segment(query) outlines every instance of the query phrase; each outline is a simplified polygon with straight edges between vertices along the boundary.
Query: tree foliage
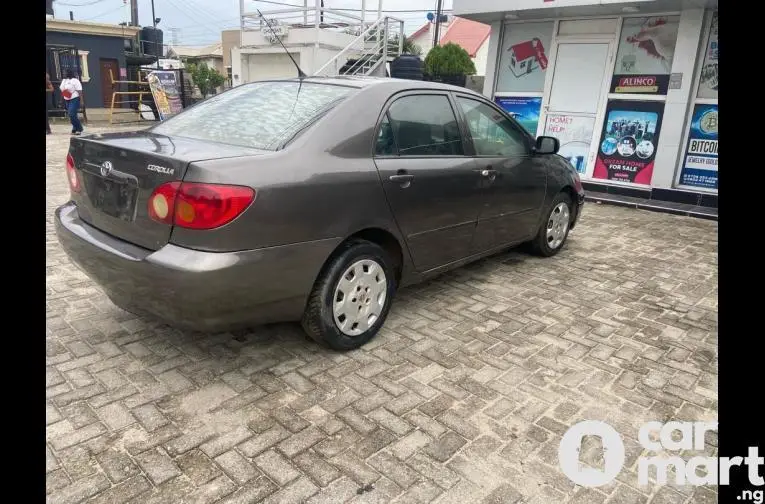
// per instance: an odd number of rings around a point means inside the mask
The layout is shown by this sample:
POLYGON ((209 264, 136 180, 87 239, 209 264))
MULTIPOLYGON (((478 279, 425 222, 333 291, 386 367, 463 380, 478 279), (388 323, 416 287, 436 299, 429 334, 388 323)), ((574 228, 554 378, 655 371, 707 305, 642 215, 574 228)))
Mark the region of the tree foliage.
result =
POLYGON ((442 46, 434 46, 428 53, 424 62, 426 73, 432 76, 437 76, 473 75, 477 72, 474 63, 465 49, 454 43, 450 42, 442 46))
POLYGON ((198 64, 194 63, 189 64, 188 68, 191 74, 193 82, 198 88, 203 97, 207 97, 213 90, 223 85, 226 79, 217 70, 209 68, 206 63, 203 62, 198 64))

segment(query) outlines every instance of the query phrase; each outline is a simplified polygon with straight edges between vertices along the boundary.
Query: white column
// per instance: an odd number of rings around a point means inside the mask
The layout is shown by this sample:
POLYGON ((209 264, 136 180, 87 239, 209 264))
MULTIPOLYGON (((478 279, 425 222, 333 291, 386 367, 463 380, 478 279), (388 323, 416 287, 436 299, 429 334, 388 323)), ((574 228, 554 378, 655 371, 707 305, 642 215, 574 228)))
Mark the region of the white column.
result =
POLYGON ((651 186, 659 188, 672 188, 678 163, 678 158, 681 153, 687 112, 693 90, 694 75, 704 24, 704 9, 688 9, 681 12, 677 43, 676 43, 671 72, 675 74, 682 73, 682 84, 680 89, 669 89, 667 95, 651 186))
POLYGON ((240 30, 239 45, 241 48, 242 44, 242 33, 244 29, 244 0, 240 0, 239 2, 240 14, 240 30))
POLYGON ((485 74, 485 78, 483 90, 483 94, 488 98, 492 98, 494 91, 494 85, 498 68, 501 48, 499 46, 502 34, 503 24, 500 20, 491 24, 491 28, 485 74))
POLYGON ((319 48, 319 42, 321 34, 320 32, 321 16, 321 0, 315 0, 315 40, 314 44, 312 60, 312 64, 307 69, 305 68, 302 70, 311 76, 318 67, 314 67, 315 62, 318 61, 319 55, 318 56, 319 48))
POLYGON ((377 19, 380 19, 382 16, 382 8, 383 0, 378 0, 378 10, 377 19))
POLYGON ((304 12, 303 17, 304 19, 303 24, 306 25, 308 24, 308 0, 304 0, 304 12))

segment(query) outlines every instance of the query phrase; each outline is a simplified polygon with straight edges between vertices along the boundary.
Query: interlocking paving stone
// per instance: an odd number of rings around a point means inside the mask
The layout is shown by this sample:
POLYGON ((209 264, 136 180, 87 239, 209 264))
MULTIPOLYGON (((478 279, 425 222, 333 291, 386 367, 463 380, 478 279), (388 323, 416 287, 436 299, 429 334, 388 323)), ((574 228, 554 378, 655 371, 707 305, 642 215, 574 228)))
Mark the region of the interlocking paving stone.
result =
MULTIPOLYGON (((55 134, 47 137, 46 262, 47 316, 46 345, 46 488, 48 503, 129 502, 134 504, 292 502, 586 503, 607 502, 642 503, 713 502, 715 488, 639 487, 633 465, 641 450, 636 440, 638 427, 647 420, 714 421, 717 416, 717 222, 589 203, 563 252, 546 260, 513 249, 400 291, 381 333, 364 348, 340 355, 309 342, 295 324, 281 324, 228 334, 207 335, 179 331, 120 310, 64 255, 53 230, 53 210, 69 198, 63 165, 69 139, 64 125, 54 125, 55 134), (625 439, 627 467, 612 484, 591 491, 576 487, 557 467, 557 448, 564 431, 585 418, 610 422, 625 439)), ((716 454, 717 435, 708 433, 705 455, 716 454)), ((88 133, 120 129, 92 127, 88 133)))

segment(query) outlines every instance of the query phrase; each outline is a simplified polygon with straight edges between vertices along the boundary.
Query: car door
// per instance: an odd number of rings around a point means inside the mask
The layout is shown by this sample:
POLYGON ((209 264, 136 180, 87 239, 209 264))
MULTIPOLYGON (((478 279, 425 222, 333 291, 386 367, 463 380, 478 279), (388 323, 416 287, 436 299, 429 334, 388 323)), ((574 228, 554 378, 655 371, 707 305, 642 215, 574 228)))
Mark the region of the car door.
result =
POLYGON ((407 243, 416 269, 422 273, 469 256, 480 205, 480 176, 476 173, 474 160, 465 154, 461 132, 453 102, 448 93, 418 91, 397 96, 390 102, 378 125, 375 158, 385 193, 398 225, 407 243))
POLYGON ((511 245, 530 238, 535 231, 541 207, 544 201, 547 181, 545 166, 534 158, 532 139, 521 127, 496 107, 484 100, 472 96, 457 94, 456 100, 468 137, 468 148, 485 182, 486 199, 480 210, 472 251, 476 253, 505 245, 511 245))

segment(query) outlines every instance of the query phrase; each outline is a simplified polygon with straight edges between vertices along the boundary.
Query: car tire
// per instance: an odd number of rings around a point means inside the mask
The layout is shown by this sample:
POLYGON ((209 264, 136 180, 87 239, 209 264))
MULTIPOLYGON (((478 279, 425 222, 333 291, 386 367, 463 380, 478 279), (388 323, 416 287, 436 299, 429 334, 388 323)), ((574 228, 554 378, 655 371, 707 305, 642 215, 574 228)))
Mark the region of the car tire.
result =
POLYGON ((540 226, 537 235, 531 243, 532 252, 543 257, 550 257, 556 255, 564 246, 568 236, 570 229, 573 212, 572 200, 568 194, 561 191, 553 200, 545 212, 545 217, 540 226))
POLYGON ((389 256, 379 245, 363 240, 353 240, 343 245, 321 272, 309 297, 301 324, 305 332, 315 341, 336 350, 344 351, 359 348, 375 336, 384 323, 396 290, 396 275, 389 256))

